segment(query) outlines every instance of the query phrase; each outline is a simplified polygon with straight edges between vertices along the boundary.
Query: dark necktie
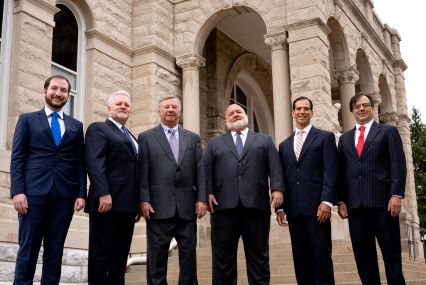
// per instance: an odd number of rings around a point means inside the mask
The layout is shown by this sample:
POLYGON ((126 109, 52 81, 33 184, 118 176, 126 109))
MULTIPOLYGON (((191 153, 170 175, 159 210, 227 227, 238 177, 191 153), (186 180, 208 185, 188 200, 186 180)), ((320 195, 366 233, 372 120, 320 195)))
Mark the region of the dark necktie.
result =
POLYGON ((360 126, 359 128, 360 134, 358 138, 357 146, 356 147, 358 155, 360 158, 364 144, 364 136, 365 126, 360 126))
POLYGON ((51 115, 51 129, 54 141, 57 147, 60 144, 61 140, 61 130, 58 119, 59 115, 57 112, 53 112, 51 115))
POLYGON ((236 135, 236 146, 237 152, 239 157, 241 157, 243 150, 243 143, 241 137, 241 132, 237 132, 236 135))
POLYGON ((128 140, 129 140, 133 150, 135 154, 136 156, 137 154, 137 150, 132 138, 131 137, 126 127, 124 126, 122 126, 122 130, 128 140))
POLYGON ((177 138, 175 134, 176 130, 172 129, 169 129, 168 132, 170 134, 169 141, 170 146, 174 157, 176 161, 177 162, 178 162, 179 154, 179 144, 177 138))

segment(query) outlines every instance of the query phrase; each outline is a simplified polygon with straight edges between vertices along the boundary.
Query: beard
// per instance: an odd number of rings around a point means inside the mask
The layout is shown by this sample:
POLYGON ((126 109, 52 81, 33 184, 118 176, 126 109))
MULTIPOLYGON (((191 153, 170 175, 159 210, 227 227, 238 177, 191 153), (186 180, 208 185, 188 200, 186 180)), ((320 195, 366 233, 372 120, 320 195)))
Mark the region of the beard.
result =
POLYGON ((232 122, 226 122, 226 127, 230 130, 239 130, 243 129, 248 126, 248 117, 245 117, 245 118, 232 122))
POLYGON ((57 103, 54 103, 51 97, 45 96, 45 100, 47 105, 55 109, 62 109, 63 106, 67 103, 67 99, 62 100, 57 103))

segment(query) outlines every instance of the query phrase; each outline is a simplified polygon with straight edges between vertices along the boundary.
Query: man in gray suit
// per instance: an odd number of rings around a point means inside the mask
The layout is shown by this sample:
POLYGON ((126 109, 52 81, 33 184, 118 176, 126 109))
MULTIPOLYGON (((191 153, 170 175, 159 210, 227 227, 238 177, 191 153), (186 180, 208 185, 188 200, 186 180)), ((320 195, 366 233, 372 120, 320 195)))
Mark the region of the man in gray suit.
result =
POLYGON ((280 206, 283 201, 283 174, 278 153, 270 136, 255 133, 248 129, 248 119, 242 107, 236 104, 232 104, 227 109, 225 115, 226 126, 230 130, 222 135, 209 140, 205 153, 205 164, 207 187, 207 191, 209 195, 209 210, 212 214, 211 219, 213 263, 213 284, 222 285, 237 283, 237 251, 239 238, 242 237, 247 264, 247 272, 249 284, 269 284, 270 279, 269 264, 269 238, 271 206, 275 208, 280 206), (269 177, 270 187, 267 186, 269 177), (270 195, 269 189, 273 189, 270 195))
POLYGON ((180 100, 176 97, 170 96, 161 100, 159 105, 160 125, 139 135, 139 141, 142 153, 141 174, 141 203, 139 207, 140 214, 147 220, 147 238, 148 242, 147 249, 148 258, 147 263, 147 284, 166 284, 168 251, 171 239, 174 237, 178 242, 180 271, 179 284, 197 284, 196 267, 196 234, 197 228, 196 219, 204 216, 207 210, 206 200, 205 177, 203 166, 201 142, 198 135, 182 128, 178 127, 181 107, 180 100))

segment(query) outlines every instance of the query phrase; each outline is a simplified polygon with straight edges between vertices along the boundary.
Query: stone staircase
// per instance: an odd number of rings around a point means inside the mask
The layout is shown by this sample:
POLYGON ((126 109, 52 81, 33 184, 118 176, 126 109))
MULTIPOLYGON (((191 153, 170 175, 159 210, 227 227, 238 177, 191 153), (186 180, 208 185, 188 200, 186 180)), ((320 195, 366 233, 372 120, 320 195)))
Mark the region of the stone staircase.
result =
MULTIPOLYGON (((296 282, 293 264, 291 246, 289 242, 289 238, 279 239, 273 238, 276 236, 271 234, 270 252, 271 284, 297 284, 296 282)), ((336 284, 355 285, 362 285, 357 272, 350 242, 341 240, 333 240, 333 259, 336 284)), ((200 285, 210 285, 212 280, 211 271, 211 252, 210 241, 202 241, 197 249, 197 266, 198 280, 200 285)), ((426 264, 422 261, 413 262, 403 255, 403 269, 407 284, 414 285, 426 284, 426 264)), ((126 276, 126 285, 146 285, 146 269, 145 265, 135 265, 128 268, 126 276)), ((176 250, 170 253, 168 264, 168 274, 167 278, 170 285, 178 284, 179 269, 178 262, 178 252, 176 250)), ((244 254, 242 243, 240 242, 238 257, 238 284, 244 285, 248 284, 244 254)), ((382 284, 387 284, 382 259, 379 255, 382 284)), ((284 236, 288 236, 288 229, 280 229, 284 232, 284 236)))

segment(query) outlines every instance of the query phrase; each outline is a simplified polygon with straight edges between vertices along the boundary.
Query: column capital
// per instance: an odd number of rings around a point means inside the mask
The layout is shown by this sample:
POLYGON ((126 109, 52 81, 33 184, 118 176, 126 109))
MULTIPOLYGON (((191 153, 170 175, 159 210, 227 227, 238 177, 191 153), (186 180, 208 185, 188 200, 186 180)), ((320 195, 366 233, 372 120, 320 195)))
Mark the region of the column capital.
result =
POLYGON ((286 32, 280 32, 276 33, 268 34, 264 35, 264 39, 265 43, 271 50, 284 49, 287 43, 287 37, 286 32))
POLYGON ((197 54, 191 54, 182 56, 176 58, 176 64, 183 70, 199 70, 200 65, 201 66, 205 66, 205 59, 201 56, 197 54))
POLYGON ((396 126, 397 122, 398 124, 399 119, 398 114, 397 116, 396 112, 387 112, 385 113, 381 113, 380 116, 380 121, 384 122, 384 123, 396 126))
POLYGON ((334 78, 341 84, 350 83, 355 84, 359 79, 359 73, 357 69, 353 66, 352 67, 345 69, 338 69, 334 74, 334 78))

